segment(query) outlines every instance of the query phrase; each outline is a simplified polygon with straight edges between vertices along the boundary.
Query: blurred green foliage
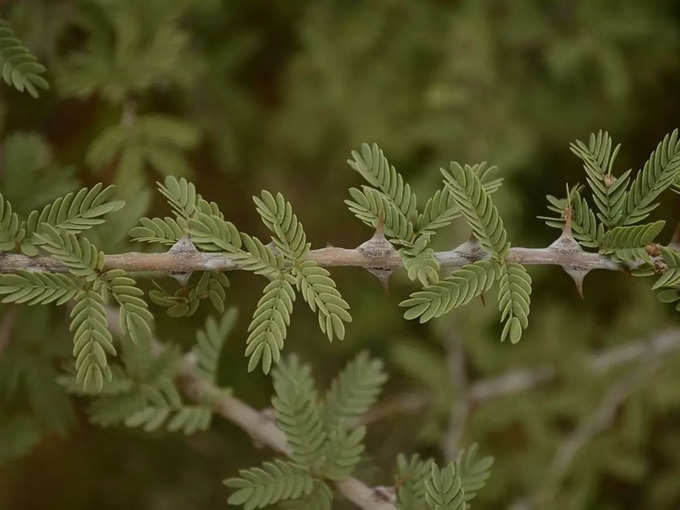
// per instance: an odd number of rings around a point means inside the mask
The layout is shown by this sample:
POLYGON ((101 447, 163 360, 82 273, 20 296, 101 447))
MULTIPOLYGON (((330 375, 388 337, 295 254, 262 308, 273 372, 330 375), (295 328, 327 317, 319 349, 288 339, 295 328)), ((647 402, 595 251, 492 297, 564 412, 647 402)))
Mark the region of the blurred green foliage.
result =
MULTIPOLYGON (((128 205, 92 236, 107 253, 133 249, 125 235, 141 215, 165 214, 149 190, 165 173, 190 175, 206 199, 216 201, 240 230, 264 234, 249 200, 263 188, 282 191, 293 204, 313 245, 355 246, 371 235, 370 230, 352 218, 342 202, 358 179, 344 161, 362 141, 377 141, 417 191, 434 192, 449 161, 496 163, 507 184, 494 195, 514 245, 545 246, 556 234, 534 217, 545 213, 545 193, 562 194, 565 182, 583 181, 581 165, 568 151, 568 142, 604 127, 624 145, 617 161, 621 168, 639 168, 661 136, 678 125, 680 73, 680 11, 675 1, 596 0, 380 1, 189 0, 38 0, 3 2, 0 13, 46 67, 51 88, 35 100, 4 86, 0 89, 0 190, 22 213, 77 187, 97 182, 116 183, 128 205)), ((458 313, 423 326, 402 320, 397 303, 414 289, 403 273, 392 277, 389 297, 370 274, 353 268, 333 271, 339 288, 353 309, 345 342, 329 345, 318 331, 314 315, 295 311, 286 347, 313 365, 322 385, 362 348, 384 358, 390 378, 386 394, 420 393, 428 396, 418 413, 395 414, 371 424, 366 438, 370 461, 360 467, 360 477, 370 483, 391 485, 397 451, 441 457, 451 408, 462 391, 461 381, 449 374, 445 353, 462 344, 467 379, 474 381, 519 368, 553 364, 558 376, 545 386, 473 405, 461 443, 477 443, 497 460, 487 489, 478 495, 477 508, 501 508, 538 494, 545 509, 677 508, 680 503, 680 388, 678 355, 671 354, 619 408, 608 427, 578 452, 565 475, 553 480, 547 468, 567 436, 596 411, 614 383, 639 369, 633 362, 599 376, 585 370, 583 360, 590 352, 657 335, 678 320, 641 282, 613 273, 593 273, 585 279, 585 301, 580 300, 570 280, 556 268, 535 266, 532 323, 520 345, 500 344, 495 308, 473 304, 458 313)), ((243 432, 216 419, 211 430, 188 438, 163 432, 151 435, 125 429, 98 429, 86 423, 81 400, 68 401, 54 381, 59 360, 71 355, 65 317, 50 309, 18 309, 5 305, 0 312, 0 330, 11 328, 12 342, 1 355, 0 401, 0 508, 138 509, 219 508, 227 504, 219 480, 269 455, 254 449, 243 432)), ((246 320, 241 319, 225 349, 217 380, 254 405, 266 406, 272 391, 269 379, 249 374, 242 354, 246 320)), ((167 318, 156 309, 158 336, 189 345, 206 318, 204 311, 185 319, 167 318)), ((252 310, 261 290, 249 274, 234 274, 227 301, 252 310)), ((441 248, 465 240, 469 232, 460 221, 437 238, 441 248)), ((654 213, 654 219, 675 217, 679 208, 670 201, 654 213)))

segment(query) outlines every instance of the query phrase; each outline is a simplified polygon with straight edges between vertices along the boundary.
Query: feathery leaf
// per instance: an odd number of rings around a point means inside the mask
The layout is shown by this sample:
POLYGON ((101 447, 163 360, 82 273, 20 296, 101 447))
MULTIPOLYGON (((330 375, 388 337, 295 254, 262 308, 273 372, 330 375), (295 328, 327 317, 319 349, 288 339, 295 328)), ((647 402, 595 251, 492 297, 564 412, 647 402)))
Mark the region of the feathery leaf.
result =
POLYGON ((111 381, 112 377, 111 370, 107 362, 107 353, 115 357, 116 353, 111 334, 107 328, 106 311, 101 293, 93 289, 80 291, 76 298, 76 303, 70 314, 71 320, 69 328, 73 335, 73 353, 75 358, 76 380, 84 389, 99 392, 103 387, 105 381, 111 381))
POLYGON ((239 470, 239 477, 227 479, 223 482, 228 488, 236 489, 229 498, 228 502, 233 505, 242 505, 245 510, 251 510, 274 504, 283 500, 296 499, 310 494, 314 487, 314 480, 310 473, 292 462, 277 459, 272 462, 264 462, 262 467, 239 470))
POLYGON ((358 421, 376 401, 387 378, 382 361, 370 358, 366 351, 359 354, 355 359, 348 363, 345 367, 333 380, 329 389, 326 394, 324 410, 326 429, 330 431, 341 425, 349 427, 354 426, 358 421))
POLYGON ((421 290, 413 292, 410 298, 401 302, 399 306, 408 308, 404 314, 404 318, 409 319, 420 318, 421 324, 433 318, 439 317, 458 307, 468 303, 472 299, 480 295, 491 288, 501 271, 499 263, 489 260, 480 260, 460 268, 438 283, 426 286, 421 290))
POLYGON ((5 19, 0 19, 0 66, 3 80, 9 85, 21 92, 26 91, 36 99, 39 95, 38 89, 49 90, 49 84, 42 75, 46 69, 16 35, 5 19))
POLYGON ((24 303, 30 305, 55 303, 61 305, 76 297, 81 290, 81 286, 76 278, 70 275, 42 272, 31 272, 22 270, 12 274, 0 274, 0 295, 5 295, 1 302, 6 303, 24 303))
POLYGON ((212 382, 216 382, 217 368, 222 347, 237 320, 238 313, 237 309, 232 307, 223 314, 218 323, 212 316, 207 318, 204 329, 198 331, 196 337, 197 341, 193 351, 196 356, 196 370, 205 379, 212 382))
POLYGON ((507 262, 500 265, 498 274, 499 286, 498 302, 501 315, 501 321, 506 321, 502 332, 501 341, 509 337, 510 341, 514 344, 520 341, 522 334, 522 330, 527 328, 530 304, 531 286, 531 278, 523 265, 513 262, 507 262))
POLYGON ((295 293, 292 286, 291 278, 288 274, 282 273, 263 289, 263 295, 257 305, 248 328, 249 335, 246 340, 246 346, 245 356, 250 358, 248 366, 248 371, 253 371, 261 361, 264 374, 269 373, 272 363, 278 363, 280 358, 280 352, 284 345, 284 341, 289 324, 295 298, 295 293))
POLYGON ((272 405, 275 411, 277 425, 286 435, 288 444, 291 450, 290 456, 292 460, 309 469, 314 469, 324 460, 323 451, 327 437, 325 432, 321 406, 318 400, 309 366, 302 366, 294 355, 278 363, 273 372, 274 389, 276 394, 272 399, 272 405))
POLYGON ((626 225, 631 225, 644 219, 659 205, 653 201, 664 191, 676 182, 680 174, 680 142, 678 128, 664 137, 650 156, 639 173, 635 177, 626 196, 625 211, 621 224, 626 225))
POLYGON ((348 310, 351 306, 343 299, 329 273, 326 269, 321 267, 313 261, 305 260, 295 265, 294 272, 297 287, 312 311, 318 311, 318 320, 321 331, 325 334, 331 343, 336 336, 340 340, 344 339, 345 329, 344 322, 351 322, 351 317, 348 310))
POLYGON ((449 172, 441 170, 445 182, 451 191, 460 211, 461 211, 485 250, 491 253, 496 260, 503 260, 510 247, 502 220, 488 193, 484 189, 479 176, 469 167, 464 167, 452 161, 449 172))

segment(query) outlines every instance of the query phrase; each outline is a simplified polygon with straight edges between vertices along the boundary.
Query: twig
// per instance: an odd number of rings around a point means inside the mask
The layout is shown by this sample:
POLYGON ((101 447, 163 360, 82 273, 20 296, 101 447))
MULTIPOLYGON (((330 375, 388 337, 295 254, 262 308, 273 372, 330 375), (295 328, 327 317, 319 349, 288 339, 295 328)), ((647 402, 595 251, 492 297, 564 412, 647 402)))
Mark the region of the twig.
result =
MULTIPOLYGON (((584 360, 586 370, 594 375, 603 374, 616 367, 635 360, 653 358, 680 348, 680 328, 674 328, 663 331, 650 340, 635 341, 594 354, 584 360)), ((557 377, 557 370, 555 364, 545 364, 532 369, 514 370, 496 377, 480 380, 469 387, 468 397, 471 401, 475 402, 506 395, 515 394, 553 380, 557 377)))
POLYGON ((464 431, 469 412, 469 400, 466 395, 468 382, 465 370, 465 355, 462 342, 455 329, 451 323, 449 333, 445 339, 445 344, 447 355, 447 369, 452 391, 452 400, 449 415, 447 429, 441 441, 441 447, 445 460, 455 459, 458 452, 459 441, 464 431))

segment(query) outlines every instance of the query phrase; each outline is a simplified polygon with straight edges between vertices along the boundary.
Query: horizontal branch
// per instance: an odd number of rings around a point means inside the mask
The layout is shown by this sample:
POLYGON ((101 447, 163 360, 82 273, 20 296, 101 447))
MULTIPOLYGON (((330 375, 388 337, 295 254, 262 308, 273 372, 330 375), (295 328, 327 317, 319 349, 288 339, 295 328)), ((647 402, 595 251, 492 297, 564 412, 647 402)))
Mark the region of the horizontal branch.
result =
MULTIPOLYGON (((163 253, 132 252, 104 255, 104 269, 121 269, 131 272, 188 273, 195 271, 228 271, 239 270, 243 267, 227 254, 200 252, 192 249, 173 250, 163 253)), ((332 247, 311 250, 307 257, 324 267, 353 267, 390 270, 404 266, 400 255, 387 240, 373 238, 355 249, 332 247)), ((526 265, 559 265, 563 267, 586 272, 595 269, 622 271, 625 266, 597 253, 587 252, 576 246, 563 247, 554 244, 546 248, 512 248, 507 259, 526 265)), ((20 254, 6 253, 0 255, 0 274, 20 270, 54 272, 66 272, 67 268, 54 257, 30 257, 20 254)), ((454 268, 489 257, 476 242, 469 241, 451 250, 436 252, 435 257, 443 268, 454 268)))

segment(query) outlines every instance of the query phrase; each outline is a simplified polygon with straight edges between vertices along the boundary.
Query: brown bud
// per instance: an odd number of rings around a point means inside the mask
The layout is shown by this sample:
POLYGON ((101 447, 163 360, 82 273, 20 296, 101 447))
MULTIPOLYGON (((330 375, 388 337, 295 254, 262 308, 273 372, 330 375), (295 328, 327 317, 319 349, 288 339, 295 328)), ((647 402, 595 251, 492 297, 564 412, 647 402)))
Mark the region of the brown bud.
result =
POLYGON ((603 183, 604 183, 606 187, 611 187, 616 181, 616 177, 610 174, 606 174, 603 179, 603 183))
POLYGON ((660 251, 658 245, 655 243, 650 243, 645 246, 645 249, 648 255, 653 256, 655 257, 660 255, 660 251))

